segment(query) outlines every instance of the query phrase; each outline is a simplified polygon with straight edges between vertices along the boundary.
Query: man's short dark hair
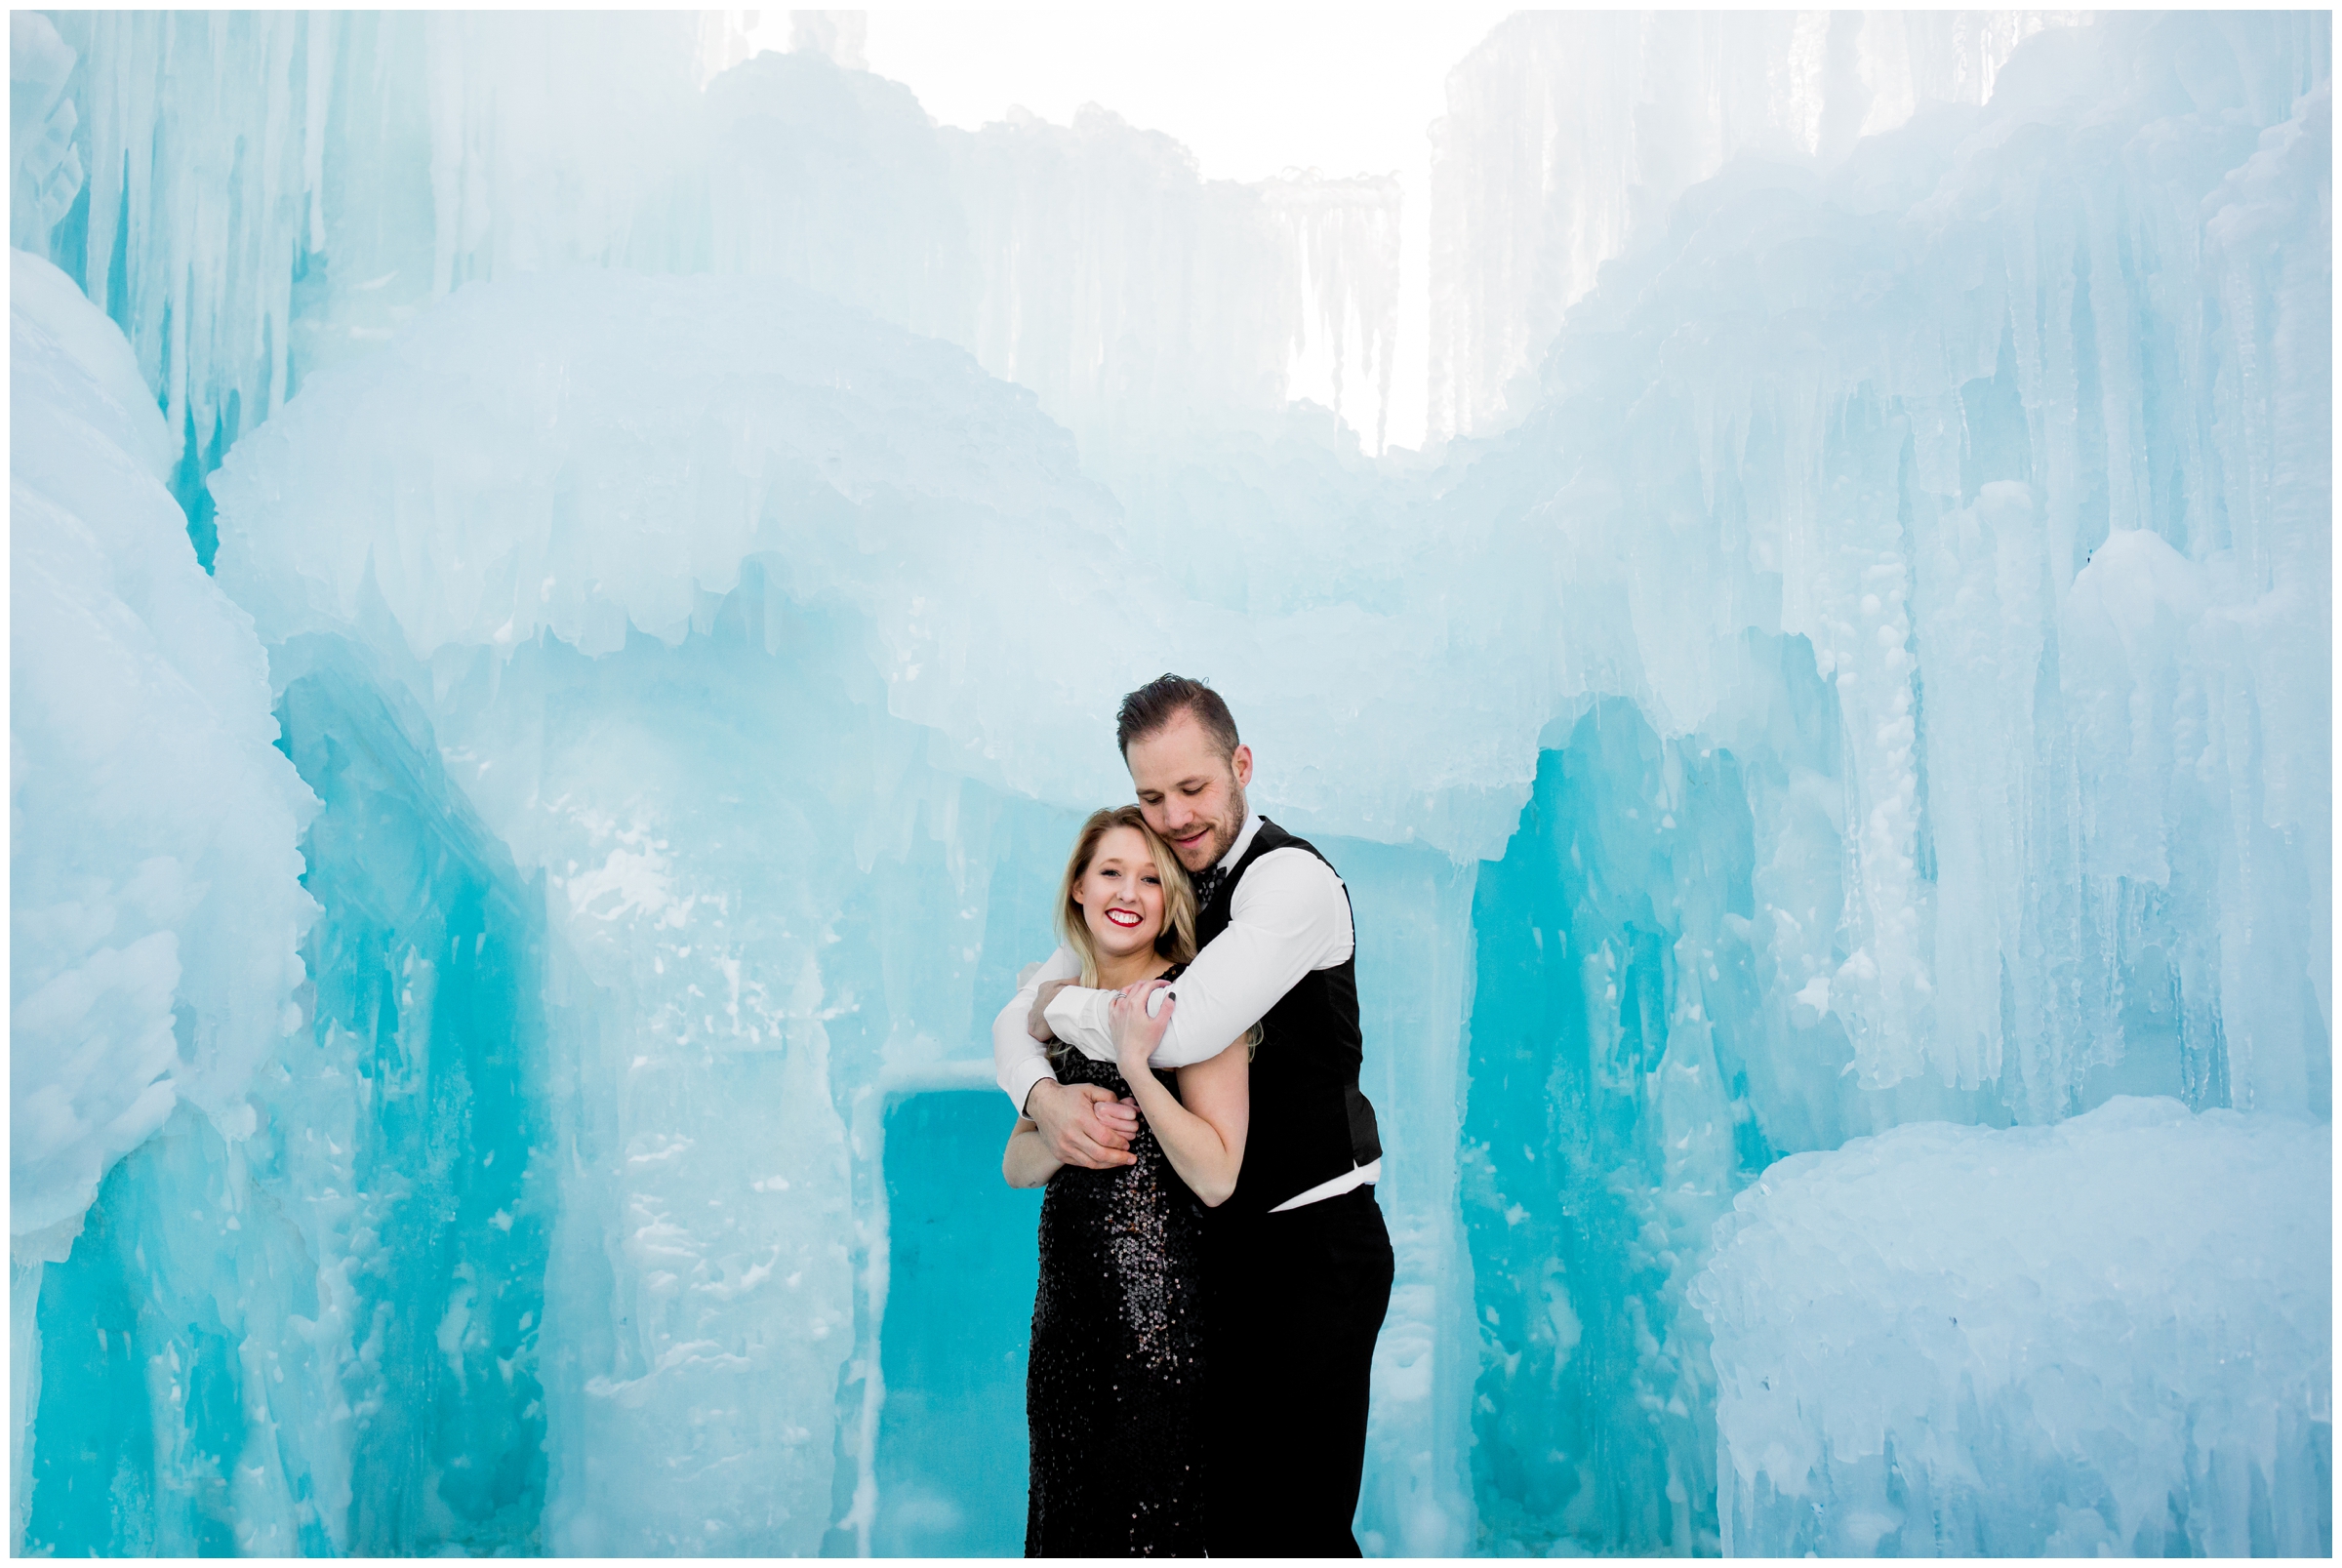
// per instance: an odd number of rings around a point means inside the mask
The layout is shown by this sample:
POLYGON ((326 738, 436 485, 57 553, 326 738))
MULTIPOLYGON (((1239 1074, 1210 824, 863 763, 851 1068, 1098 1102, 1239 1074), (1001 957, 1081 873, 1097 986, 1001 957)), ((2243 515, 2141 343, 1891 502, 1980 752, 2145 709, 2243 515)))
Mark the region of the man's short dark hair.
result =
POLYGON ((1125 757, 1132 742, 1151 737, 1172 724, 1183 712, 1191 714, 1226 759, 1231 757, 1240 743, 1235 723, 1224 700, 1203 682, 1167 673, 1126 695, 1117 713, 1117 743, 1125 757))

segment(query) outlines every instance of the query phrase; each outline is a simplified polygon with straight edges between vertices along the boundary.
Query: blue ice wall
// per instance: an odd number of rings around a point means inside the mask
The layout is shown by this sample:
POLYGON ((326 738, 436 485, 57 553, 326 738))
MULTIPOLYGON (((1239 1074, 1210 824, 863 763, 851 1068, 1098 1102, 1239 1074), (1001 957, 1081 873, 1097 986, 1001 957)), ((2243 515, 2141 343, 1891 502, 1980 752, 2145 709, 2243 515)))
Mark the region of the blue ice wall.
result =
POLYGON ((256 1130, 232 1145, 191 1111, 113 1170, 69 1259, 45 1270, 27 1549, 69 1554, 267 1552, 402 1554, 536 1550, 545 1485, 544 1413, 535 1361, 552 1192, 533 1165, 544 1129, 543 922, 509 860, 449 784, 421 719, 372 678, 364 653, 324 638, 280 651, 282 746, 324 805, 303 842, 304 885, 323 909, 305 944, 308 1023, 261 1073, 256 1130))
POLYGON ((996 1187, 984 1023, 1048 941, 1048 905, 1072 824, 1128 788, 1108 738, 1119 693, 1169 666, 1218 681, 1263 760, 1255 802, 1324 848, 1351 885, 1397 1281, 1377 1354, 1359 1540, 1368 1552, 2320 1550, 2330 1530, 2330 20, 2321 14, 1515 18, 1453 74, 1434 176, 1431 392, 1459 440, 1377 459, 1358 413, 1288 402, 1290 360, 1355 306, 1366 383, 1395 285, 1388 181, 1205 182, 1172 141, 1109 117, 942 132, 904 89, 809 53, 746 61, 700 89, 689 15, 13 16, 17 244, 12 302, 13 1333, 17 1531, 33 1549, 778 1554, 1013 1546, 1014 1347, 950 1359, 952 1322, 1014 1333, 1019 1198, 996 1187))
MULTIPOLYGON (((236 1288, 232 1270, 222 1281, 214 1251, 241 1250, 259 1237, 222 1233, 221 1222, 232 1213, 217 1174, 225 1163, 219 1143, 193 1114, 184 1113, 110 1173, 70 1258, 47 1268, 40 1292, 41 1356, 27 1551, 61 1554, 234 1555, 239 1508, 228 1484, 246 1456, 240 1315, 215 1299, 214 1287, 236 1288), (174 1397, 158 1402, 149 1379, 162 1382, 174 1397), (162 1470, 158 1454, 177 1462, 162 1470)), ((322 1533, 311 1531, 298 1548, 327 1550, 322 1533)))
POLYGON ((1783 1005, 1782 966, 1797 954, 1772 939, 1783 927, 1836 930, 1840 890, 1830 873, 1796 884, 1812 902, 1783 907, 1784 883, 1758 875, 1759 840, 1794 841, 1796 811, 1820 809, 1799 782, 1836 778, 1838 713, 1803 638, 1745 637, 1735 696, 1714 733, 1664 742, 1632 703, 1596 701, 1542 753, 1535 789, 1503 858, 1479 867, 1471 912, 1475 966, 1459 1182, 1479 1338, 1472 1470, 1483 1551, 1715 1552, 1717 1548, 1713 1380, 1705 1325, 1683 1295, 1731 1198, 1785 1152, 1837 1146, 1854 1130, 1921 1113, 2005 1126, 2009 1112, 1990 1096, 1920 1084, 1879 1094, 1850 1088, 1851 1050, 1834 1019, 1783 1005))
MULTIPOLYGON (((962 1283, 922 1261, 920 1238, 953 1216, 994 1265, 1031 1247, 1031 1203, 997 1184, 1010 1111, 990 1083, 985 1021, 1046 936, 1072 812, 938 776, 915 733, 868 719, 879 701, 833 614, 781 601, 757 566, 675 646, 643 636, 597 660, 549 638, 442 676, 440 742, 484 798, 530 833, 530 812, 559 801, 561 829, 604 801, 659 827, 634 840, 662 865, 726 891, 724 908, 674 927, 653 885, 588 887, 589 827, 551 868, 551 891, 585 952, 565 981, 548 1055, 576 1120, 558 1240, 545 1281, 563 1362, 547 1369, 552 1475, 601 1474, 657 1442, 640 1428, 734 1406, 735 1355, 772 1387, 749 1512, 680 1511, 672 1494, 617 1483, 548 1527, 555 1545, 621 1528, 708 1541, 707 1519, 796 1551, 899 1548, 953 1552, 1013 1548, 1021 1539, 1022 1378, 1003 1364, 956 1376, 938 1344, 963 1319, 998 1322, 1020 1347, 1031 1284, 1012 1266, 962 1283), (605 929, 635 919, 652 935, 647 954, 593 948, 605 929), (679 1347, 713 1363, 696 1386, 659 1369, 679 1347), (660 1274, 701 1283, 688 1313, 654 1293, 660 1274), (818 1459, 781 1490, 776 1460, 818 1445, 818 1459), (1007 1490, 969 1488, 965 1447, 981 1432, 982 1472, 1007 1490), (918 1423, 908 1413, 936 1398, 957 1403, 951 1422, 918 1423), (741 1025, 731 1023, 726 961, 741 965, 741 1025), (754 1002, 776 974, 797 989, 754 1002), (721 1139, 707 1132, 717 1106, 731 1123, 721 1139), (596 1087, 635 1084, 616 1105, 596 1087), (750 1019, 778 1032, 747 1039, 750 1019)), ((1394 1167, 1382 1194, 1402 1263, 1380 1355, 1373 1477, 1360 1521, 1388 1550, 1454 1548, 1470 1540, 1456 1505, 1470 1436, 1450 1413, 1471 1282, 1453 1234, 1453 1146, 1471 873, 1435 851, 1326 835, 1321 844, 1349 878, 1372 973, 1360 985, 1366 1026, 1393 1044, 1369 1068, 1394 1167)), ((702 1425, 661 1459, 681 1486, 741 1468, 702 1425)), ((623 868, 639 853, 613 836, 598 841, 623 868)))
POLYGON ((1424 845, 1391 845, 1327 832, 1312 839, 1345 878, 1355 922, 1361 1032, 1369 1042, 1360 1084, 1376 1107, 1387 1162, 1375 1193, 1393 1239, 1395 1268, 1392 1302, 1376 1346, 1365 1473, 1355 1530, 1363 1549, 1375 1555, 1451 1556, 1474 1549, 1469 1457, 1474 1442, 1467 1421, 1475 1357, 1474 1266, 1459 1229, 1458 1126, 1466 1078, 1465 1026, 1474 978, 1471 914, 1477 864, 1464 864, 1424 845))
POLYGON ((1032 1201, 1000 1185, 997 1162, 1013 1114, 990 1081, 979 1009, 1010 991, 1047 919, 1071 813, 938 774, 913 727, 871 718, 883 702, 836 611, 787 602, 758 564, 675 645, 638 634, 598 660, 547 638, 498 660, 445 666, 439 738, 512 837, 543 858, 569 951, 551 1054, 565 1110, 562 1223, 544 1279, 561 1360, 547 1367, 553 1549, 648 1539, 674 1550, 856 1551, 914 1537, 932 1550, 1014 1549, 1022 1541, 1021 1467, 986 1447, 1011 1496, 971 1498, 954 1478, 960 1429, 1022 1433, 1022 1375, 1001 1367, 955 1392, 943 1357, 961 1314, 1022 1324, 1031 1281, 962 1282, 899 1251, 895 1212, 967 1218, 993 1258, 1031 1248, 1032 1201), (900 1353, 905 1405, 958 1400, 975 1413, 946 1430, 906 1424, 895 1399, 900 1353), (648 1450, 670 1484, 647 1489, 628 1478, 648 1450), (931 1137, 895 1127, 933 1108, 946 1115, 931 1137), (944 1510, 909 1507, 925 1473, 944 1510))
MULTIPOLYGON (((1834 1018, 1783 1001, 1798 989, 1797 947, 1781 934, 1813 927, 1838 945, 1842 886, 1827 866, 1787 884, 1758 856, 1807 831, 1828 830, 1811 783, 1839 778, 1840 714, 1804 639, 1751 634, 1742 641, 1733 696, 1708 733, 1664 742, 1631 703, 1599 702, 1554 735, 1518 830, 1501 859, 1481 865, 1471 903, 1474 964, 1459 1184, 1479 1337, 1471 1467, 1483 1550, 1716 1551, 1715 1388, 1706 1323, 1685 1295, 1732 1200, 1785 1155, 1837 1147, 1851 1137, 1915 1119, 2007 1127, 2012 1110, 1996 1086, 1964 1092, 1925 1081, 1868 1091, 1851 1082, 1852 1050, 1834 1018), (1775 903, 1793 886, 1807 902, 1775 903)), ((2079 1111, 2123 1094, 2167 1096, 2204 1109, 2221 1083, 2221 1060, 2184 1047, 2176 989, 2160 968, 2130 990, 2129 1051, 2078 1089, 2079 1111)))
POLYGON ((349 646, 320 639, 281 651, 283 744, 327 807, 310 830, 306 884, 327 911, 311 937, 312 1037, 328 1061, 347 1050, 355 1100, 346 1127, 282 1129, 283 1139, 349 1137, 354 1236, 372 1234, 352 1255, 350 1313, 372 1327, 355 1403, 348 1550, 387 1555, 537 1550, 545 1483, 543 1396, 536 1370, 545 1266, 557 1195, 542 1164, 548 1142, 542 896, 519 881, 507 853, 451 787, 428 734, 349 646))
POLYGON ((1768 1150, 1748 1107, 1745 1082, 1719 1082, 1716 1043, 1743 1020, 1678 1008, 1677 963, 1715 964, 1718 982, 1698 991, 1719 1010, 1740 999, 1721 974, 1746 966, 1745 950, 1715 954, 1722 914, 1751 915, 1748 819, 1729 756, 1684 766, 1627 704, 1599 704, 1575 727, 1564 749, 1544 753, 1534 795, 1506 859, 1483 868, 1473 905, 1477 957, 1462 1182, 1482 1331, 1482 1369, 1474 1399, 1474 1480, 1486 1541, 1543 1552, 1557 1543, 1643 1554, 1716 1548, 1711 1476, 1694 1412, 1707 1408, 1700 1345, 1687 1339, 1674 1268, 1697 1244, 1707 1202, 1767 1163, 1768 1150), (1659 774, 1669 760, 1680 770, 1680 786, 1666 790, 1659 774), (1699 1142, 1688 1164, 1676 1146, 1688 1135, 1699 1142), (1667 1114, 1690 1099, 1693 1123, 1667 1114))

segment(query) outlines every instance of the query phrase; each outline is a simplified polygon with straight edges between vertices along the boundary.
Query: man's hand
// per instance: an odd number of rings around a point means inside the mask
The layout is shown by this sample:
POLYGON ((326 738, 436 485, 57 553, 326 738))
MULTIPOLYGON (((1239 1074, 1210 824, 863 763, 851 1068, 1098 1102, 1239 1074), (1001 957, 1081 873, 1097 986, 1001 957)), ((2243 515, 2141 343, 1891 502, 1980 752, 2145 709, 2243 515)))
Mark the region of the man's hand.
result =
MULTIPOLYGON (((1027 1025, 1029 1033, 1036 1040, 1046 1043, 1054 1039, 1053 1029, 1044 1015, 1047 1007, 1062 989, 1074 983, 1069 979, 1044 982, 1039 987, 1035 1000, 1030 1012, 1027 1025)), ((1047 1122, 1041 1122, 1042 1131, 1047 1132, 1047 1122)))
POLYGON ((1061 1163, 1092 1169, 1107 1169, 1135 1163, 1135 1155, 1128 1152, 1128 1144, 1137 1131, 1138 1114, 1134 1105, 1116 1099, 1109 1090, 1094 1084, 1062 1085, 1045 1078, 1034 1085, 1024 1111, 1035 1123, 1046 1149, 1061 1163))

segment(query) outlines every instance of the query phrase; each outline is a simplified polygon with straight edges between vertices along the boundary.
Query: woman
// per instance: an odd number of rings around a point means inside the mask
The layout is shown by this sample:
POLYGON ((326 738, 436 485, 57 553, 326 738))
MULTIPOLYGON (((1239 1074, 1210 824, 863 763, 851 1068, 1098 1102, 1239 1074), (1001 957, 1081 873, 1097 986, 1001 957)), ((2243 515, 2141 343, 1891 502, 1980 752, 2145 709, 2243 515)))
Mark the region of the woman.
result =
POLYGON ((1180 972, 1195 952, 1193 892, 1176 858, 1132 806, 1094 813, 1078 836, 1064 878, 1057 915, 1061 935, 1083 964, 1082 985, 1123 991, 1111 1005, 1119 1069, 1060 1046, 1051 1055, 1060 1082, 1099 1084, 1135 1101, 1143 1122, 1130 1146, 1136 1163, 1105 1170, 1062 1166, 1047 1151, 1031 1120, 1019 1119, 1003 1158, 1003 1174, 1013 1186, 1047 1186, 1039 1230, 1039 1268, 1028 1381, 1030 1462, 1027 1555, 1203 1554, 1201 1212, 1232 1192, 1242 1157, 1248 1109, 1248 1050, 1232 1048, 1171 1076, 1146 1066, 1177 1005, 1170 997, 1149 1018, 1146 998, 1180 972))

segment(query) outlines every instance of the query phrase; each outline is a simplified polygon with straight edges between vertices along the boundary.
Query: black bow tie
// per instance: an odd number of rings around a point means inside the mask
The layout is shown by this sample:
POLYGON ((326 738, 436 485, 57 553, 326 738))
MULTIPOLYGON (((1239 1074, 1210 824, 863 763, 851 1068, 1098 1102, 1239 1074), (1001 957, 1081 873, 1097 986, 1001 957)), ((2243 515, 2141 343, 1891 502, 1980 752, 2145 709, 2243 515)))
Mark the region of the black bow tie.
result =
POLYGON ((1216 865, 1191 876, 1198 911, 1209 906, 1226 876, 1226 870, 1216 865))

